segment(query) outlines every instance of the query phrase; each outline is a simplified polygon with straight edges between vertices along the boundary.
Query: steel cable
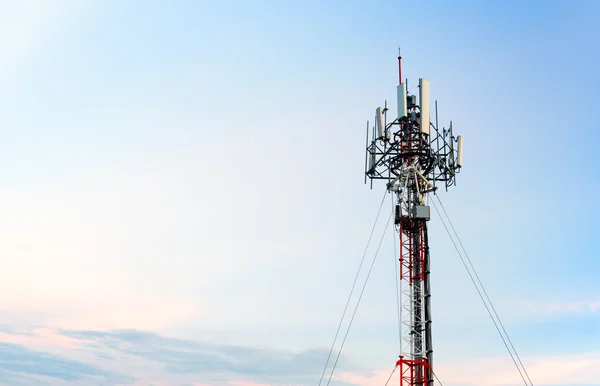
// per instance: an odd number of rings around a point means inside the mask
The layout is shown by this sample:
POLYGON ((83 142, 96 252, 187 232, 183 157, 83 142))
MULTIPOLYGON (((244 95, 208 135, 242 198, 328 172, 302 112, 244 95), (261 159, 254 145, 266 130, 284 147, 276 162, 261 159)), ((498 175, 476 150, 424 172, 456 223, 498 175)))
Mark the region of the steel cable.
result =
POLYGON ((397 366, 398 365, 396 365, 388 378, 385 384, 385 386, 387 386, 396 370, 397 366))
POLYGON ((517 363, 514 356, 507 343, 507 342, 490 310, 490 308, 487 304, 481 291, 478 286, 461 253, 440 212, 437 207, 435 201, 431 200, 436 211, 440 217, 440 219, 450 238, 464 266, 484 305, 491 319, 507 350, 525 385, 529 386, 521 369, 517 363))
POLYGON ((358 299, 348 326, 347 330, 343 339, 335 361, 330 374, 327 384, 327 386, 329 385, 333 376, 334 371, 336 367, 344 346, 346 340, 350 331, 353 321, 355 317, 367 284, 376 260, 381 246, 391 219, 394 212, 392 211, 389 216, 385 228, 374 256, 370 267, 366 277, 358 299))
POLYGON ((478 282, 481 287, 486 298, 489 303, 492 310, 498 322, 518 360, 528 380, 530 385, 534 385, 533 384, 510 338, 489 296, 466 250, 451 220, 440 198, 436 194, 436 197, 459 243, 464 253, 467 260, 473 271, 478 282))
POLYGON ((319 382, 319 386, 320 386, 322 382, 336 342, 347 311, 349 304, 361 271, 369 246, 384 204, 387 191, 384 194, 379 208, 372 228, 363 254, 349 295, 341 318, 331 347, 319 382))

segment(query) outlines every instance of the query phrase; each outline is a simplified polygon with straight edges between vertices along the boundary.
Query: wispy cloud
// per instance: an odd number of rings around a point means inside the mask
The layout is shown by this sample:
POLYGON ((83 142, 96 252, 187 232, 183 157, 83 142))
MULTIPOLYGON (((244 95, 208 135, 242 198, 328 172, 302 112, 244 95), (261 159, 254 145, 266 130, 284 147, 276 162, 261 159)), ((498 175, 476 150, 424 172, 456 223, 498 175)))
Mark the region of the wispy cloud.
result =
MULTIPOLYGON (((98 331, 37 329, 26 338, 27 345, 46 346, 53 354, 32 350, 22 344, 4 343, 2 354, 6 358, 1 367, 15 376, 31 376, 42 375, 64 380, 72 381, 92 376, 116 380, 120 370, 127 372, 130 381, 136 380, 141 383, 162 381, 180 384, 184 383, 203 382, 213 385, 288 384, 315 384, 320 376, 328 351, 323 349, 314 349, 298 352, 224 344, 214 344, 174 338, 153 333, 130 330, 98 331), (72 347, 58 346, 53 349, 47 346, 49 338, 71 342, 72 347), (66 357, 78 358, 82 361, 71 360, 66 357)), ((342 354, 337 367, 342 375, 333 380, 332 385, 351 385, 353 377, 357 379, 369 379, 375 375, 342 354)), ((0 340, 13 337, 12 341, 19 341, 18 337, 5 333, 0 340)))
POLYGON ((523 302, 524 306, 530 311, 533 311, 537 313, 548 315, 557 314, 580 313, 595 313, 600 311, 600 300, 596 299, 597 300, 576 300, 542 301, 538 302, 534 301, 527 301, 523 302))
MULTIPOLYGON (((285 384, 312 385, 317 383, 328 352, 322 348, 296 352, 228 344, 216 344, 170 337, 158 334, 133 330, 96 331, 36 329, 23 335, 2 334, 1 341, 8 336, 27 338, 26 344, 0 342, 0 383, 5 384, 105 384, 117 384, 121 382, 138 385, 155 384, 254 386, 285 384), (47 343, 50 337, 52 341, 65 340, 71 342, 71 346, 60 345, 52 347, 47 343), (47 347, 45 351, 29 348, 32 344, 38 347, 47 347)), ((595 385, 590 381, 600 378, 600 351, 583 354, 526 356, 522 358, 535 385, 595 385)), ((516 386, 521 384, 521 378, 508 357, 489 357, 469 360, 444 361, 437 364, 436 371, 442 382, 460 386, 516 386)), ((347 356, 342 356, 331 384, 337 386, 348 385, 379 386, 388 380, 392 368, 372 370, 360 365, 347 356)))
POLYGON ((50 354, 30 349, 22 345, 2 342, 0 345, 0 367, 3 371, 0 374, 0 381, 4 384, 18 383, 28 378, 39 376, 68 381, 75 381, 83 379, 91 379, 117 382, 124 382, 130 380, 130 378, 116 373, 108 372, 94 366, 77 361, 63 358, 50 354))
MULTIPOLYGON (((233 345, 220 345, 166 337, 157 334, 132 330, 104 331, 62 331, 63 335, 80 340, 91 347, 97 348, 104 347, 123 353, 163 364, 169 373, 180 374, 209 374, 219 379, 219 374, 234 375, 249 380, 280 383, 314 383, 315 375, 319 374, 328 352, 321 349, 314 349, 296 353, 264 348, 256 348, 233 345)), ((342 356, 337 367, 341 370, 364 372, 366 370, 342 356)))
MULTIPOLYGON (((522 357, 522 360, 533 383, 537 385, 581 385, 591 386, 600 384, 595 380, 600 379, 600 352, 588 352, 590 353, 555 355, 543 355, 522 357)), ((494 386, 523 385, 522 380, 513 363, 507 356, 474 359, 467 362, 463 361, 456 361, 437 364, 437 372, 443 382, 454 385, 475 386, 494 386), (470 369, 465 373, 464 368, 470 369)))

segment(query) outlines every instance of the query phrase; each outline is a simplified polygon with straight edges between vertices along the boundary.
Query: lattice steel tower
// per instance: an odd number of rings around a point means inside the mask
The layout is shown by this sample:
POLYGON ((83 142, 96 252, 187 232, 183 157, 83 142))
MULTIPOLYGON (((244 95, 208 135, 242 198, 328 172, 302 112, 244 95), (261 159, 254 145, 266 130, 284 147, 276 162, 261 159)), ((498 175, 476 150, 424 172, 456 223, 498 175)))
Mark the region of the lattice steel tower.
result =
POLYGON ((365 179, 376 180, 387 180, 386 188, 396 197, 395 225, 400 238, 400 277, 402 285, 400 291, 402 315, 400 359, 395 363, 400 369, 400 386, 433 386, 433 357, 431 323, 430 259, 428 241, 427 222, 430 217, 427 194, 437 191, 437 184, 447 188, 455 184, 456 174, 460 171, 462 160, 462 136, 454 136, 451 121, 448 128, 439 129, 437 121, 437 100, 435 104, 435 125, 430 121, 430 104, 429 81, 423 78, 419 78, 419 101, 407 91, 407 81, 402 81, 402 57, 398 56, 399 82, 397 89, 397 118, 387 124, 388 107, 386 101, 385 107, 376 109, 375 124, 370 127, 367 121, 367 135, 365 169, 365 179))

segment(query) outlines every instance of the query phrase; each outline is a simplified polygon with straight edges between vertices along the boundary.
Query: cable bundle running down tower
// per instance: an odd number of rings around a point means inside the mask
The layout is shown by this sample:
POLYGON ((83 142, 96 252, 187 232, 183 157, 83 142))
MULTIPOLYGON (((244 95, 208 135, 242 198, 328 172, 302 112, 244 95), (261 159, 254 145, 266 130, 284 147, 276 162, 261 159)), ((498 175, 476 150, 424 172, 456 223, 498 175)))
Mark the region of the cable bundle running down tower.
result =
POLYGON ((429 81, 423 78, 419 79, 419 100, 417 105, 416 96, 408 93, 406 81, 402 82, 402 56, 398 56, 399 84, 397 88, 397 118, 387 124, 388 106, 376 108, 375 124, 371 127, 367 124, 367 135, 365 169, 365 184, 367 176, 373 186, 373 180, 387 180, 386 189, 396 195, 395 224, 400 238, 400 265, 402 321, 401 355, 395 366, 400 369, 400 386, 431 386, 434 380, 431 324, 430 277, 427 223, 430 217, 430 207, 426 205, 428 194, 436 191, 439 183, 447 188, 456 184, 456 176, 462 165, 462 136, 454 136, 451 121, 448 129, 440 129, 437 122, 437 101, 435 105, 435 126, 430 119, 430 104, 429 81))

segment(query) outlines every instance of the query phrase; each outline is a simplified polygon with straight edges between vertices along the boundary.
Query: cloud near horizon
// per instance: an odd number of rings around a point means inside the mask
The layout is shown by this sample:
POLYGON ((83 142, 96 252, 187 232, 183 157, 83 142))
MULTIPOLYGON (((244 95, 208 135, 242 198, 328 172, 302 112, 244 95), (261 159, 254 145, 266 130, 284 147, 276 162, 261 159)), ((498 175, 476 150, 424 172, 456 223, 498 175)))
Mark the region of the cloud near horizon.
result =
MULTIPOLYGON (((280 385, 317 385, 328 353, 326 349, 317 348, 300 352, 212 343, 169 337, 155 333, 132 330, 66 330, 42 328, 15 329, 8 326, 0 326, 0 383, 7 385, 24 385, 47 384, 58 385, 111 384, 141 385, 154 384, 245 386, 280 385)), ((590 384, 588 379, 600 378, 600 351, 574 355, 523 357, 531 377, 540 386, 580 385, 596 386, 600 384, 590 384)), ((438 365, 435 370, 442 382, 456 386, 519 386, 521 381, 511 362, 504 357, 492 358, 478 358, 467 361, 447 361, 438 365)), ((391 369, 370 369, 356 363, 343 354, 330 386, 381 386, 388 379, 391 369)))
MULTIPOLYGON (((232 345, 223 345, 173 338, 154 333, 131 330, 98 331, 90 330, 55 330, 44 328, 17 330, 4 326, 0 341, 12 339, 12 343, 0 343, 0 367, 4 372, 3 384, 17 384, 27 379, 36 380, 42 377, 63 382, 88 383, 92 381, 119 384, 145 384, 159 382, 174 384, 201 382, 213 385, 232 385, 250 382, 261 384, 313 384, 318 381, 328 350, 314 349, 297 353, 265 348, 256 348, 232 345), (49 351, 31 349, 27 346, 35 346, 49 351)), ((366 380, 374 374, 342 354, 337 367, 341 373, 350 374, 366 380)), ((333 380, 332 385, 352 385, 347 375, 333 380)))

